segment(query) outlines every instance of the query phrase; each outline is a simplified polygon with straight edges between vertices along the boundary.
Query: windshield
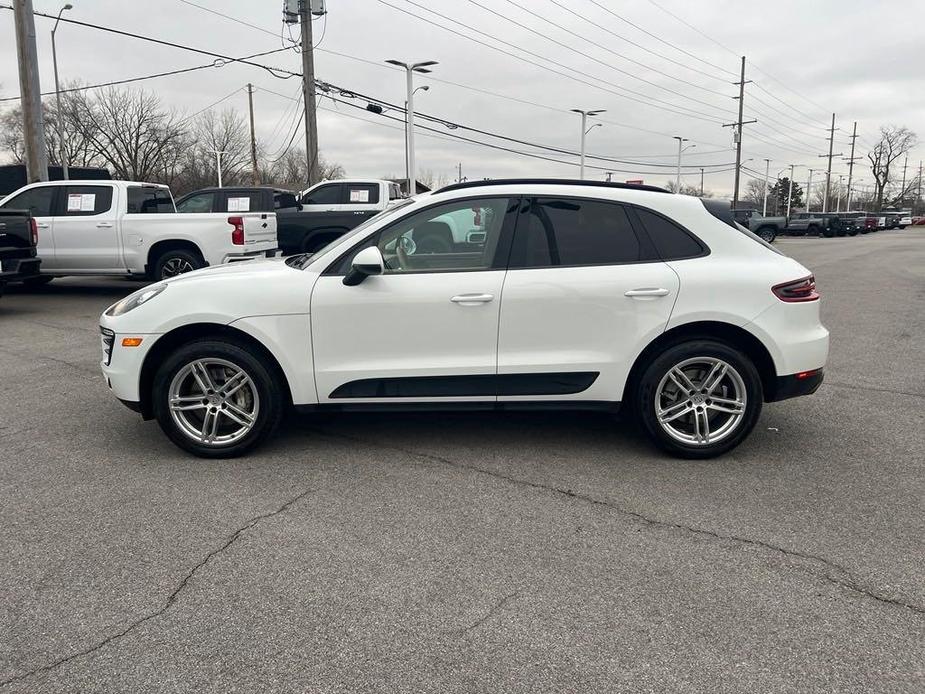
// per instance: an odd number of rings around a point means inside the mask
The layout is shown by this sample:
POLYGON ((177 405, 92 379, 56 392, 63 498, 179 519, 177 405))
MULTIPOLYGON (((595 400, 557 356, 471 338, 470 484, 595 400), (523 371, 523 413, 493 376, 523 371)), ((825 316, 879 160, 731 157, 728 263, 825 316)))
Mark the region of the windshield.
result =
POLYGON ((292 265, 301 269, 305 269, 314 257, 322 255, 332 248, 342 243, 346 243, 361 233, 373 224, 393 215, 404 208, 413 203, 416 199, 408 198, 398 202, 391 207, 369 218, 359 225, 345 234, 333 240, 328 244, 312 254, 303 254, 297 257, 299 261, 293 261, 292 265))

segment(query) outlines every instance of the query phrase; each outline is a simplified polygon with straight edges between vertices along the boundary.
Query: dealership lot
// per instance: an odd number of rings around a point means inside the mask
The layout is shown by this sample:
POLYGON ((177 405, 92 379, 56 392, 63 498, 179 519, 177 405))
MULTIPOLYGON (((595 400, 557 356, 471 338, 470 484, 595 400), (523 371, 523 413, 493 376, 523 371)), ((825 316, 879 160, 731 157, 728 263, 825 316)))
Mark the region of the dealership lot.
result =
POLYGON ((659 454, 630 426, 597 414, 354 415, 294 418, 270 444, 248 458, 209 462, 188 457, 109 395, 99 372, 98 314, 138 284, 122 280, 60 280, 39 291, 10 288, 0 302, 0 432, 1 521, 0 691, 511 691, 921 691, 925 684, 925 472, 925 231, 910 229, 851 238, 783 238, 777 246, 815 271, 833 344, 825 384, 816 396, 768 405, 754 434, 739 448, 717 461, 684 462, 659 454))

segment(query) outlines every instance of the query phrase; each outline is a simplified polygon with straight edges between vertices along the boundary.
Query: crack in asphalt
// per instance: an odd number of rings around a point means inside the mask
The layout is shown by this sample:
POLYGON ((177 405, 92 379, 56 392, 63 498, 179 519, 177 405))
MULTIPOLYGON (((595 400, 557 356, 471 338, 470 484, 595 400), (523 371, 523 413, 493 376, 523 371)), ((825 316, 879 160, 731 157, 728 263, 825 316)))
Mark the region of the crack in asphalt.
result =
POLYGON ((12 350, 5 346, 0 346, 0 351, 4 352, 11 356, 29 359, 40 362, 45 360, 67 366, 83 374, 86 380, 100 378, 101 372, 66 360, 45 355, 38 355, 12 350))
POLYGON ((829 387, 876 392, 900 395, 921 398, 925 398, 925 394, 915 392, 886 388, 881 388, 873 386, 849 384, 824 381, 824 384, 829 387))
POLYGON ((848 569, 822 556, 790 549, 760 540, 649 517, 639 512, 623 508, 611 502, 568 489, 522 479, 488 469, 456 461, 434 454, 421 452, 387 443, 374 442, 343 434, 322 431, 315 429, 317 433, 334 438, 345 439, 378 448, 388 448, 415 457, 460 469, 468 470, 503 480, 510 483, 560 495, 610 509, 647 525, 683 531, 690 534, 757 547, 797 559, 816 563, 843 576, 839 577, 826 571, 801 571, 883 604, 905 608, 919 615, 925 615, 925 607, 904 600, 883 595, 861 584, 848 569))
POLYGON ((15 683, 36 675, 53 670, 77 658, 93 653, 126 636, 145 623, 164 614, 171 609, 194 576, 214 558, 229 548, 248 530, 257 525, 262 521, 284 513, 313 491, 309 488, 288 500, 276 510, 253 517, 229 536, 221 546, 211 551, 185 575, 166 599, 161 607, 134 621, 122 630, 103 639, 90 647, 63 657, 51 663, 0 681, 0 688, 15 683))
POLYGON ((486 614, 467 626, 458 629, 450 630, 450 633, 461 635, 478 628, 497 613, 510 601, 519 595, 519 590, 503 597, 492 606, 486 614))

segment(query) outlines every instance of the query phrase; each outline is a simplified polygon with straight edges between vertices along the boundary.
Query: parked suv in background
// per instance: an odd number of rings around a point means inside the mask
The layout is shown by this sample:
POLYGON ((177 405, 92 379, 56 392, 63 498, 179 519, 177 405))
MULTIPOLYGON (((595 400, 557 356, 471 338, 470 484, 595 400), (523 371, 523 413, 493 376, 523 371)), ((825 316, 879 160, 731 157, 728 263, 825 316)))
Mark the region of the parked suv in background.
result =
POLYGON ((101 317, 104 374, 115 395, 146 418, 155 418, 174 443, 198 456, 223 457, 244 453, 271 435, 287 406, 309 411, 380 408, 570 408, 612 411, 621 405, 636 416, 654 442, 676 456, 699 458, 719 455, 741 443, 757 423, 763 403, 815 392, 822 381, 829 337, 819 318, 819 297, 810 271, 735 223, 726 203, 670 194, 658 188, 580 181, 536 179, 459 183, 396 205, 317 253, 202 270, 146 287, 108 308, 101 317), (427 245, 449 218, 471 227, 444 249, 427 245))
POLYGON ((187 194, 176 201, 176 208, 178 213, 205 213, 276 212, 289 209, 301 209, 295 192, 268 186, 254 186, 250 187, 236 186, 238 187, 205 188, 187 194))

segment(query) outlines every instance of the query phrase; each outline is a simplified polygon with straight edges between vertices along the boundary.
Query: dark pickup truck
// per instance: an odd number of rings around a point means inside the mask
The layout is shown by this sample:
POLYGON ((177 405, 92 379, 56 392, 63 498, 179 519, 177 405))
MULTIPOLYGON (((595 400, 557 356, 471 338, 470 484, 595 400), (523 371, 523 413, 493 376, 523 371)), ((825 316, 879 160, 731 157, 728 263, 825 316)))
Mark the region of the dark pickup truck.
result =
POLYGON ((8 282, 34 279, 39 276, 40 259, 36 257, 36 248, 38 239, 36 222, 29 211, 19 210, 0 209, 0 295, 8 282))
MULTIPOLYGON (((176 203, 177 211, 186 213, 227 212, 276 212, 278 246, 285 255, 306 252, 315 252, 381 211, 380 209, 365 209, 309 210, 299 201, 298 194, 291 191, 265 186, 213 188, 198 190, 179 199, 176 203)), ((383 200, 383 210, 391 200, 383 200)), ((348 209, 350 205, 337 205, 348 209)), ((320 207, 311 204, 306 207, 320 207)))

